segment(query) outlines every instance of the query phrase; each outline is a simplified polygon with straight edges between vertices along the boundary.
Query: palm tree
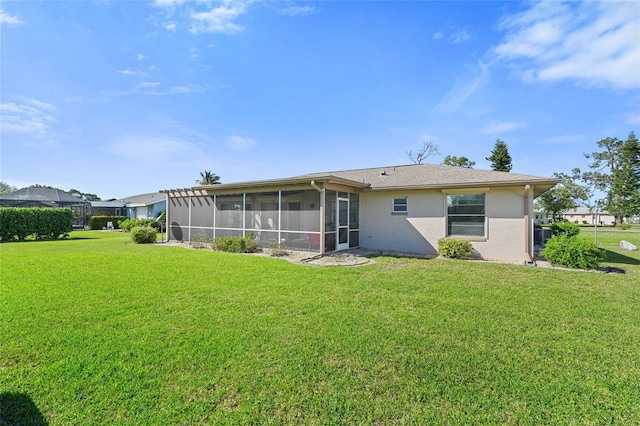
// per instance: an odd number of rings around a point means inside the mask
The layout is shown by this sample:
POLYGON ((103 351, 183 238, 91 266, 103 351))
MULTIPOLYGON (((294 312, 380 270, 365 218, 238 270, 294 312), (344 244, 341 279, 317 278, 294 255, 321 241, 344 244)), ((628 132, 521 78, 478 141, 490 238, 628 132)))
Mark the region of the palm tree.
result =
POLYGON ((214 173, 213 172, 204 170, 206 171, 200 172, 201 178, 196 180, 196 184, 203 185, 209 185, 220 184, 220 177, 214 173))

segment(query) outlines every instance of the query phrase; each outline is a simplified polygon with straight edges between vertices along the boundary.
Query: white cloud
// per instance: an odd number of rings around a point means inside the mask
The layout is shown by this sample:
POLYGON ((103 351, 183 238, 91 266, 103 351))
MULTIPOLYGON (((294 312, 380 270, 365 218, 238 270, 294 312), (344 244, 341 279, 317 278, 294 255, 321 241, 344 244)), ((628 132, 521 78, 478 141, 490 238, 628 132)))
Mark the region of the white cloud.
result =
POLYGON ((632 126, 636 126, 640 125, 640 111, 634 111, 623 115, 623 117, 626 123, 632 126))
POLYGON ((633 89, 640 88, 640 10, 636 2, 628 1, 574 2, 542 1, 520 13, 506 17, 500 23, 500 28, 507 31, 504 41, 494 49, 497 57, 510 62, 525 80, 533 81, 540 80, 554 81, 572 79, 594 86, 633 89))
POLYGON ((131 76, 144 77, 148 76, 145 72, 134 70, 124 69, 126 70, 117 70, 116 72, 125 76, 131 76))
POLYGON ((471 35, 465 30, 458 30, 449 37, 449 40, 454 43, 461 43, 467 41, 471 39, 471 35))
POLYGON ((247 2, 236 0, 238 1, 225 1, 218 6, 206 11, 192 12, 190 16, 192 23, 190 31, 193 33, 201 33, 205 32, 214 33, 216 32, 234 34, 242 31, 244 28, 234 22, 239 16, 245 13, 247 6, 247 2))
POLYGON ((311 14, 316 13, 318 9, 314 7, 310 6, 300 6, 294 7, 296 6, 292 7, 289 7, 281 10, 281 13, 290 16, 302 16, 311 14))
POLYGON ((542 144, 562 145, 569 144, 584 141, 585 138, 584 135, 576 134, 571 134, 567 135, 559 135, 547 138, 540 141, 537 143, 542 144))
POLYGON ((496 122, 494 121, 489 124, 480 130, 483 134, 499 134, 508 132, 524 126, 522 124, 515 122, 496 122))
POLYGON ((136 60, 141 61, 147 59, 149 59, 149 57, 142 54, 138 54, 136 57, 136 60))
POLYGON ((165 29, 169 30, 170 31, 175 31, 176 27, 176 24, 172 22, 168 22, 170 23, 165 24, 165 29))
POLYGON ((26 134, 39 137, 48 137, 54 134, 51 127, 57 120, 52 114, 56 112, 56 108, 52 105, 35 99, 21 98, 22 103, 6 103, 0 104, 0 120, 2 132, 21 134, 26 134))
POLYGON ((185 0, 154 0, 154 5, 162 7, 169 7, 183 4, 185 0))
POLYGON ((469 74, 461 78, 456 79, 456 82, 454 86, 443 98, 435 109, 447 112, 451 112, 459 107, 478 90, 486 84, 490 77, 489 66, 481 61, 478 61, 477 67, 474 67, 469 74))
POLYGON ((230 136, 226 138, 225 145, 229 148, 234 150, 243 151, 247 150, 255 146, 255 141, 251 139, 245 138, 238 136, 230 136))
POLYGON ((444 35, 440 32, 435 32, 433 35, 433 39, 440 39, 444 37, 444 35))
POLYGON ((156 87, 162 85, 160 84, 162 83, 153 81, 154 82, 143 82, 139 84, 135 87, 140 88, 156 87))
POLYGON ((0 10, 0 24, 15 25, 19 25, 23 23, 19 18, 17 15, 9 15, 5 13, 1 8, 0 10))
POLYGON ((133 160, 143 160, 160 161, 191 156, 195 156, 200 153, 200 149, 192 142, 178 137, 166 136, 153 136, 145 135, 131 134, 117 137, 115 140, 107 145, 107 150, 122 157, 133 160))
POLYGON ((197 52, 197 48, 193 47, 189 50, 189 57, 194 59, 199 57, 199 54, 197 52))

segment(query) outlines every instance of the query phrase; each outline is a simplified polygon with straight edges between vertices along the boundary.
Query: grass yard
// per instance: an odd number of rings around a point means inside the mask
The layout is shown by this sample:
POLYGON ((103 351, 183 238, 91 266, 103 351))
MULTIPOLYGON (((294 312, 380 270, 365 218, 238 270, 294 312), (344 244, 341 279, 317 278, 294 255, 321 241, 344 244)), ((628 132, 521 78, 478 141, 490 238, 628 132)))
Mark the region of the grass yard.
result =
POLYGON ((0 244, 0 423, 67 425, 102 424, 385 424, 640 425, 640 252, 622 252, 616 247, 622 237, 640 246, 640 228, 625 231, 599 231, 599 243, 609 251, 608 265, 625 268, 626 275, 557 270, 477 262, 378 257, 377 263, 362 267, 312 267, 270 258, 171 247, 129 244, 127 235, 117 232, 75 232, 65 241, 0 244))

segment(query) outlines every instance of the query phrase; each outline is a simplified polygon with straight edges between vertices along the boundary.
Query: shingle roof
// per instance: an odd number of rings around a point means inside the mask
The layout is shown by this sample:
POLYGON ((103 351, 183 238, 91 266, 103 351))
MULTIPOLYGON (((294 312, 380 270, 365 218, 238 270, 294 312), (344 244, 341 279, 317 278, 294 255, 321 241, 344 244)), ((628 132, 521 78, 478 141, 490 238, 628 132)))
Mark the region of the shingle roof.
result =
POLYGON ((309 178, 320 177, 329 175, 360 182, 369 183, 372 190, 377 190, 407 188, 424 188, 467 186, 482 186, 520 184, 555 184, 558 180, 551 178, 503 172, 480 170, 440 165, 426 164, 414 164, 412 165, 392 166, 309 174, 304 176, 309 178))
POLYGON ((52 188, 36 187, 30 187, 26 188, 23 188, 17 191, 0 196, 0 199, 5 200, 27 201, 49 203, 51 202, 67 204, 78 204, 89 203, 85 201, 61 190, 52 188))
POLYGON ((145 205, 154 204, 158 202, 166 201, 166 195, 159 192, 155 192, 153 193, 149 193, 132 196, 124 198, 117 201, 122 201, 130 205, 145 205))
MULTIPOLYGON (((480 170, 449 166, 426 164, 406 165, 381 167, 314 173, 286 178, 241 182, 195 187, 191 190, 218 191, 240 190, 250 188, 296 184, 313 181, 320 182, 331 182, 374 191, 424 189, 481 188, 482 187, 534 185, 534 196, 538 196, 559 182, 558 179, 513 173, 480 170)), ((180 193, 188 189, 162 191, 180 193)))

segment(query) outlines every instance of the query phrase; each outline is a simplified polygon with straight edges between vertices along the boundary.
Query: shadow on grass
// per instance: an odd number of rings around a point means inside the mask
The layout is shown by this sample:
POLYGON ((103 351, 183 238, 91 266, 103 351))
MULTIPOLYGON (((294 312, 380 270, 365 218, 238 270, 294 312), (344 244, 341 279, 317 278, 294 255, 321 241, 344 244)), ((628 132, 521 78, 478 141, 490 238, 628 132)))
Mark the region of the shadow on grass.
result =
POLYGON ((14 393, 6 392, 0 394, 0 425, 7 425, 11 426, 24 425, 49 425, 35 404, 27 394, 16 392, 14 393))
POLYGON ((606 250, 606 258, 605 262, 610 263, 622 264, 631 265, 640 265, 640 260, 630 257, 624 255, 619 253, 608 250, 606 250))

